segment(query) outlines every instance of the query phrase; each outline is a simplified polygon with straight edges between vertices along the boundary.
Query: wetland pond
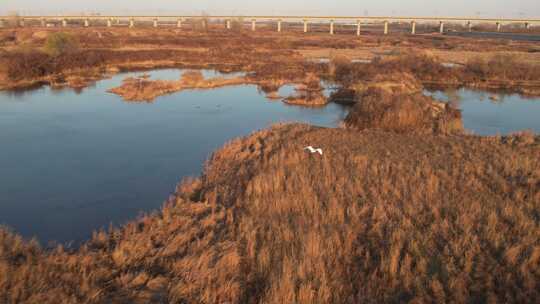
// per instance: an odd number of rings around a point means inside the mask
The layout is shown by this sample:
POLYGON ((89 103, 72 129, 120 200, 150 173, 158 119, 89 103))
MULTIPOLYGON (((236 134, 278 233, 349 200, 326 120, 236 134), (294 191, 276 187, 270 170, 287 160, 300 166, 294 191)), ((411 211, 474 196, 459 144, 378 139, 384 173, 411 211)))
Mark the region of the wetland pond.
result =
MULTIPOLYGON (((105 91, 121 84, 124 77, 142 75, 138 72, 118 74, 109 79, 102 80, 78 93, 70 89, 57 90, 47 87, 21 92, 0 92, 0 224, 8 226, 25 237, 36 237, 43 244, 53 241, 63 243, 72 241, 76 243, 89 237, 93 230, 121 224, 144 212, 158 209, 182 178, 200 175, 204 162, 214 150, 233 138, 246 135, 275 123, 297 121, 325 127, 336 127, 346 114, 347 108, 331 103, 318 109, 287 105, 279 100, 271 101, 252 84, 208 90, 188 90, 157 98, 153 103, 131 103, 105 91)), ((505 96, 496 103, 482 97, 482 93, 463 90, 459 92, 465 127, 478 134, 503 134, 525 129, 540 132, 540 100, 524 99, 516 95, 505 96)), ((149 71, 152 79, 179 79, 181 71, 175 69, 149 71)), ((294 89, 287 85, 281 92, 285 97, 294 89)), ((219 76, 218 72, 204 71, 205 77, 219 76)), ((448 98, 448 93, 434 92, 441 99, 448 98)))
POLYGON ((529 98, 516 94, 494 94, 476 90, 463 89, 448 91, 426 91, 425 94, 433 97, 438 100, 452 103, 462 111, 462 117, 464 128, 472 134, 479 135, 505 135, 522 131, 529 130, 540 134, 540 98, 529 98))
MULTIPOLYGON (((92 231, 110 224, 119 225, 141 213, 158 209, 183 177, 200 175, 205 161, 213 151, 232 139, 265 128, 274 123, 295 121, 330 127, 336 126, 346 113, 346 109, 334 103, 322 108, 309 108, 287 105, 279 100, 270 101, 252 85, 228 87, 210 90, 192 90, 159 97, 152 103, 130 103, 106 91, 121 84, 125 77, 139 75, 143 73, 123 73, 101 81, 79 93, 70 89, 56 90, 46 87, 18 93, 0 92, 0 222, 26 237, 36 236, 43 245, 52 240, 60 242, 79 241, 89 237, 92 231)), ((177 79, 181 76, 178 69, 148 71, 152 79, 177 79)), ((215 77, 218 73, 204 70, 204 77, 215 77)), ((293 87, 283 87, 284 95, 293 87)))

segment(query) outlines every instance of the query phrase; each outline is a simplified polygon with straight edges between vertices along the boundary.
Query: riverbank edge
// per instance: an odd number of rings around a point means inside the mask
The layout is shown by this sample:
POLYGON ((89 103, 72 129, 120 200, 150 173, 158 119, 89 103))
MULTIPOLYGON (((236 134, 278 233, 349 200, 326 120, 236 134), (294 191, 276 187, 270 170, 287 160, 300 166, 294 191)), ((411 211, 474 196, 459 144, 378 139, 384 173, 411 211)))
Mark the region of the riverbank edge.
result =
MULTIPOLYGON (((236 72, 253 73, 253 70, 247 69, 240 64, 234 63, 228 64, 216 63, 196 64, 185 61, 165 60, 145 60, 141 61, 132 61, 123 63, 107 64, 89 69, 88 68, 68 70, 38 78, 17 80, 18 81, 5 80, 0 83, 0 91, 8 92, 29 90, 48 85, 56 89, 62 89, 67 88, 77 90, 81 90, 100 80, 107 79, 118 74, 128 72, 144 72, 159 69, 187 69, 198 70, 209 69, 224 72, 236 72)), ((470 82, 451 80, 430 81, 426 80, 419 80, 426 87, 432 87, 443 90, 448 89, 457 89, 464 88, 478 90, 484 90, 490 93, 500 93, 519 94, 531 98, 540 97, 540 81, 489 81, 470 82)), ((235 85, 264 83, 264 80, 253 80, 246 78, 245 83, 236 83, 235 85)), ((290 84, 299 84, 297 80, 280 79, 283 85, 290 84)))

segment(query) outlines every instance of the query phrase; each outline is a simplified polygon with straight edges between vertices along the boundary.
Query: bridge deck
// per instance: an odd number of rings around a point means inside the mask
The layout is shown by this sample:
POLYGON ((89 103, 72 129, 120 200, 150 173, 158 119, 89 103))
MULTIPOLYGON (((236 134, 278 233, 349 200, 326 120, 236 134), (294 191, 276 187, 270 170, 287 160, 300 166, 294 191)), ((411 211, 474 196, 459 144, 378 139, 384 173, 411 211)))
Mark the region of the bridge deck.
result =
POLYGON ((256 21, 267 21, 276 22, 276 28, 278 32, 282 32, 282 22, 304 22, 304 32, 308 32, 307 22, 329 22, 329 33, 334 35, 334 24, 337 23, 341 24, 354 22, 357 28, 356 32, 359 36, 361 32, 361 24, 368 22, 380 22, 384 24, 384 34, 389 34, 389 23, 394 22, 407 22, 411 24, 411 34, 416 34, 416 24, 433 22, 440 23, 439 28, 440 33, 444 33, 446 28, 444 23, 455 23, 462 22, 467 24, 470 32, 473 28, 472 24, 485 23, 495 24, 497 32, 500 32, 503 25, 514 23, 522 23, 527 30, 532 24, 540 24, 540 18, 528 19, 482 18, 462 17, 425 17, 381 16, 377 17, 361 16, 268 16, 264 15, 244 16, 219 15, 215 16, 164 15, 100 15, 96 16, 84 15, 76 15, 52 16, 0 16, 0 27, 4 27, 9 24, 23 27, 32 21, 39 21, 42 27, 55 26, 47 23, 49 20, 61 21, 63 27, 67 27, 69 22, 84 20, 84 27, 88 27, 94 25, 93 21, 105 21, 108 27, 113 26, 113 20, 118 26, 120 20, 129 20, 129 27, 135 27, 136 22, 152 20, 154 27, 158 27, 159 21, 171 20, 176 20, 178 28, 182 27, 182 22, 189 19, 204 20, 203 23, 206 27, 208 20, 226 20, 226 25, 227 29, 231 29, 231 20, 250 20, 252 31, 256 31, 256 21))
MULTIPOLYGON (((243 16, 226 15, 206 16, 178 15, 64 15, 54 15, 30 16, 18 16, 18 18, 27 20, 58 19, 95 19, 99 20, 116 19, 146 19, 150 20, 159 19, 237 19, 241 18, 249 20, 279 20, 286 21, 309 20, 329 20, 339 21, 343 20, 354 21, 360 20, 387 21, 431 21, 438 22, 442 21, 465 22, 488 22, 492 23, 496 22, 505 23, 540 23, 540 18, 525 19, 505 18, 489 18, 467 17, 425 17, 403 16, 277 16, 265 15, 243 16)), ((9 19, 14 18, 11 16, 0 16, 0 19, 9 19)))

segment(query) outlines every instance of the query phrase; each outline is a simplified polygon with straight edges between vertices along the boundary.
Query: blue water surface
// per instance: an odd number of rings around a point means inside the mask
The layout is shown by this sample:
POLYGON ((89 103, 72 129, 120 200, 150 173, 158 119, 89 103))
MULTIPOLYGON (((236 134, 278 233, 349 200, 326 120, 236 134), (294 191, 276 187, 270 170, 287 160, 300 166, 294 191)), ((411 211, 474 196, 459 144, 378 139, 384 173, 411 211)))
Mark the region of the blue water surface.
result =
MULTIPOLYGON (((77 93, 70 89, 56 90, 47 87, 20 93, 0 92, 0 224, 7 225, 26 237, 36 236, 42 243, 78 241, 88 238, 93 230, 123 223, 141 213, 159 208, 181 179, 187 176, 198 176, 211 153, 229 140, 265 128, 274 123, 296 121, 331 127, 336 126, 346 113, 346 109, 333 103, 321 108, 309 108, 287 105, 279 101, 270 101, 260 94, 255 86, 246 85, 203 91, 185 91, 157 98, 154 103, 129 103, 105 91, 121 84, 123 78, 144 73, 127 73, 97 82, 94 86, 77 93)), ((175 69, 148 71, 152 79, 178 79, 182 71, 175 69)), ((204 71, 206 77, 220 76, 216 71, 204 71)))

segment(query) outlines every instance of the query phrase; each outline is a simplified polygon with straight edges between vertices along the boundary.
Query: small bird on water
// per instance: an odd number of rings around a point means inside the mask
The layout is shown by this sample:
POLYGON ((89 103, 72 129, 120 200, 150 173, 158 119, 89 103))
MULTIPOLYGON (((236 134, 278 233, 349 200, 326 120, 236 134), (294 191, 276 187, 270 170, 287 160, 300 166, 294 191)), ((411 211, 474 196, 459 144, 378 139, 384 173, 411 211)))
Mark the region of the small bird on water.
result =
POLYGON ((311 146, 308 146, 304 148, 304 150, 308 150, 311 153, 320 153, 318 154, 323 155, 323 152, 321 148, 319 148, 315 149, 315 148, 311 146))

